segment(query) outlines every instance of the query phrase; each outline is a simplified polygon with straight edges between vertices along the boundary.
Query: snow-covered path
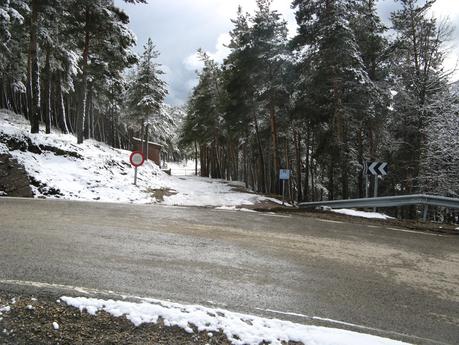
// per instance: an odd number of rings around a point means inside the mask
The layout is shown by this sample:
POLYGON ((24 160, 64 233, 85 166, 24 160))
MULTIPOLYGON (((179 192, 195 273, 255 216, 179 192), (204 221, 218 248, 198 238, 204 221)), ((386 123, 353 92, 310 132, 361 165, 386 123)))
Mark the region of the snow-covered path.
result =
POLYGON ((233 182, 193 176, 172 176, 167 182, 167 186, 178 193, 164 198, 164 204, 171 205, 202 206, 225 206, 229 207, 233 206, 252 205, 262 201, 271 201, 278 204, 278 200, 261 196, 256 194, 238 191, 237 188, 243 188, 243 184, 237 182, 233 182))

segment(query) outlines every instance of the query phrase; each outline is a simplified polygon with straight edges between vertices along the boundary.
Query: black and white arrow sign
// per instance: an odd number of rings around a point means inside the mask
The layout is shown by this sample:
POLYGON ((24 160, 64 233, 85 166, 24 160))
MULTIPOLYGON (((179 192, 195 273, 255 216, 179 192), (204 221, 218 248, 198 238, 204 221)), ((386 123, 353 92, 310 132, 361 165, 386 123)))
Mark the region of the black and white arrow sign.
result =
POLYGON ((385 162, 368 162, 367 165, 367 174, 372 175, 387 175, 387 165, 389 165, 385 162))

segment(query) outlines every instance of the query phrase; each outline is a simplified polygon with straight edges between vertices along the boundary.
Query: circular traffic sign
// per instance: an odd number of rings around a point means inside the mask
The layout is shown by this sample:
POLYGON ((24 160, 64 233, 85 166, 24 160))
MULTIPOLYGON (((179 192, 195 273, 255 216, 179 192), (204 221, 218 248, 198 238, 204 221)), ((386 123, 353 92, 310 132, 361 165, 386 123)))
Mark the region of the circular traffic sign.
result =
POLYGON ((130 161, 133 166, 136 167, 143 165, 145 158, 142 152, 135 151, 131 153, 130 157, 130 161))

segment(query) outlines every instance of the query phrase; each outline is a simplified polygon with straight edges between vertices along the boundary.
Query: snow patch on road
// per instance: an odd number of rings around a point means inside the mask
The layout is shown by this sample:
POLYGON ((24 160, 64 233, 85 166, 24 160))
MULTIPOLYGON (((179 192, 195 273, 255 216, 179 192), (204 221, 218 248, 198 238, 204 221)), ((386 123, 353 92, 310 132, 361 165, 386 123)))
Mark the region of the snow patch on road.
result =
POLYGON ((373 212, 358 211, 350 209, 331 209, 331 211, 337 213, 351 216, 367 218, 372 219, 392 219, 394 218, 381 213, 373 212))
POLYGON ((75 298, 65 296, 60 298, 68 305, 84 310, 93 315, 100 311, 105 311, 116 317, 124 316, 136 326, 146 323, 157 323, 160 317, 166 326, 177 326, 192 334, 194 328, 201 332, 215 332, 222 331, 233 345, 257 345, 263 342, 278 345, 289 341, 300 342, 306 345, 387 345, 406 344, 401 342, 365 334, 338 329, 314 326, 310 326, 274 319, 270 319, 227 311, 222 309, 213 309, 195 305, 184 305, 161 301, 152 300, 140 303, 79 297, 75 298))

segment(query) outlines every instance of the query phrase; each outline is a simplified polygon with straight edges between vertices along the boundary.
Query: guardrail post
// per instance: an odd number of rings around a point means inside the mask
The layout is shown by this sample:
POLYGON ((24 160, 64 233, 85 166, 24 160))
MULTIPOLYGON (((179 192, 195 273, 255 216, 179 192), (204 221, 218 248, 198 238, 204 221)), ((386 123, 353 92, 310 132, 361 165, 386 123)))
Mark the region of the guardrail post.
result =
POLYGON ((424 204, 423 213, 423 222, 426 222, 427 221, 428 205, 429 204, 424 204))

